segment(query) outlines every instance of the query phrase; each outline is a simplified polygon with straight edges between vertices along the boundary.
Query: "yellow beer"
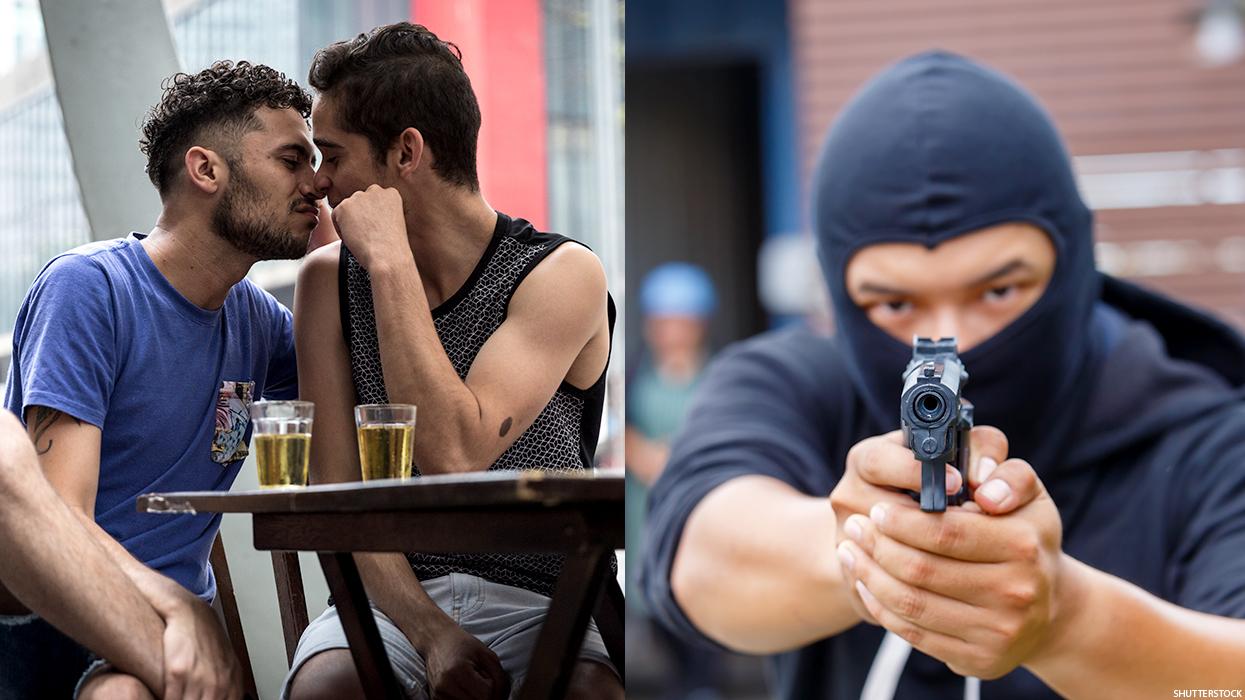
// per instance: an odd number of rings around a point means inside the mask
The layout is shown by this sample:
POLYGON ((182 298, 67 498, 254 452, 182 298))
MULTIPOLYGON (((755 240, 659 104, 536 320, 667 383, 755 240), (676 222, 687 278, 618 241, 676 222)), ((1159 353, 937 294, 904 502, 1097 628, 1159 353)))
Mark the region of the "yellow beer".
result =
POLYGON ((311 437, 310 433, 287 433, 285 434, 255 434, 255 444, 260 487, 306 486, 307 480, 311 437))
POLYGON ((412 474, 413 456, 414 426, 411 421, 402 423, 377 423, 360 425, 357 430, 362 476, 363 480, 394 478, 410 478, 412 474))

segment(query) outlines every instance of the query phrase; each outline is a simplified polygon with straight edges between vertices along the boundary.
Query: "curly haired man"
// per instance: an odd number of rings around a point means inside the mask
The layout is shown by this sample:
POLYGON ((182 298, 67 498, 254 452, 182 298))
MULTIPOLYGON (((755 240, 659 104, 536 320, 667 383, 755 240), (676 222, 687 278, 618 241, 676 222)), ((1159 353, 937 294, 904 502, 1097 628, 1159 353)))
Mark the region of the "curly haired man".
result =
POLYGON ((8 595, 0 595, 0 664, 0 697, 239 697, 241 674, 209 605, 217 590, 207 556, 220 523, 220 515, 150 516, 134 512, 135 496, 151 490, 228 490, 246 454, 244 411, 218 422, 217 407, 259 398, 293 398, 297 393, 291 313, 244 277, 259 260, 301 258, 318 219, 307 92, 266 65, 220 62, 196 74, 177 74, 166 82, 163 98, 147 115, 140 145, 148 160, 147 173, 162 197, 163 211, 151 232, 90 244, 56 257, 39 272, 16 319, 5 406, 25 423, 27 442, 13 419, 0 420, 0 495, 7 505, 0 523, 0 580, 38 615, 30 614, 8 595))

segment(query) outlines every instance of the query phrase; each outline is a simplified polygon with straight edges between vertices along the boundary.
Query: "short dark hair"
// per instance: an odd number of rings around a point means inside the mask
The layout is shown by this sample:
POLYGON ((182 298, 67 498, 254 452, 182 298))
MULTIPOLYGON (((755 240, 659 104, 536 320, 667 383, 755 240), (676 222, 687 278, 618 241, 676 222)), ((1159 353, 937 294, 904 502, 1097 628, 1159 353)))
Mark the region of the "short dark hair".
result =
POLYGON ((434 155, 434 170, 446 181, 478 191, 479 187, 476 166, 477 141, 481 120, 479 107, 456 45, 441 40, 424 26, 401 22, 374 29, 351 40, 336 42, 316 52, 309 73, 309 84, 322 94, 332 93, 343 129, 366 136, 378 163, 403 129, 411 127, 418 129, 434 155))
MULTIPOLYGON (((148 158, 146 172, 162 196, 167 195, 185 151, 203 140, 225 132, 234 139, 218 139, 225 150, 243 134, 261 126, 254 112, 259 108, 294 109, 306 120, 310 115, 311 97, 304 89, 281 73, 267 66, 242 62, 220 61, 195 74, 178 73, 165 80, 162 86, 164 91, 160 102, 149 110, 144 119, 140 149, 148 158)), ((233 150, 221 154, 230 162, 234 159, 233 150)))

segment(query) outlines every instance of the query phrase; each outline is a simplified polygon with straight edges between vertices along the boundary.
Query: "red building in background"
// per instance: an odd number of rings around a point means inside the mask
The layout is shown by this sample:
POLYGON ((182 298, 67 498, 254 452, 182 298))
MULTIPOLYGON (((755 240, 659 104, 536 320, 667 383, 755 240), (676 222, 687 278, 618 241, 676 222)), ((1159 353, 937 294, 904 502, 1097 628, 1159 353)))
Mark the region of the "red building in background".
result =
POLYGON ((549 226, 546 147, 547 119, 545 80, 546 70, 542 31, 542 3, 538 0, 411 0, 411 21, 423 25, 462 49, 464 67, 470 78, 483 114, 479 144, 478 163, 482 190, 496 209, 524 217, 543 230, 549 226))

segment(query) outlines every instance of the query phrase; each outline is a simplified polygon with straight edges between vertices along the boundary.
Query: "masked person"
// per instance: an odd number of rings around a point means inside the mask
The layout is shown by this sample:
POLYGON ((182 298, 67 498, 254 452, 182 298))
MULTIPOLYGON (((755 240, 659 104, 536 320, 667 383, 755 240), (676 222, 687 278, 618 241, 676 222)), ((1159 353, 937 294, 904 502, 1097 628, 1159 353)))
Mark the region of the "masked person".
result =
POLYGON ((1244 345, 1238 335, 1213 318, 1099 273, 1092 262, 1092 215, 1078 195, 1067 154, 1048 117, 1022 89, 993 71, 954 55, 934 51, 902 61, 873 79, 848 104, 827 137, 815 176, 815 227, 838 328, 832 339, 786 329, 737 344, 711 366, 651 499, 643 589, 663 622, 685 636, 772 658, 777 695, 786 698, 961 697, 981 678, 982 697, 1028 698, 1166 695, 1180 688, 1241 688, 1245 681, 1245 479, 1244 345), (902 489, 919 489, 920 466, 897 432, 901 376, 917 336, 957 336, 978 424, 972 435, 974 502, 926 514, 902 489))
MULTIPOLYGON (((207 557, 222 519, 219 514, 148 515, 135 512, 135 497, 150 491, 227 490, 240 470, 249 443, 249 404, 259 398, 294 398, 297 388, 291 313, 244 277, 257 260, 302 258, 317 217, 309 117, 312 99, 297 84, 267 66, 222 61, 196 74, 175 74, 142 126, 148 175, 160 193, 163 209, 152 232, 90 244, 56 257, 39 273, 21 306, 15 325, 5 406, 22 419, 55 497, 33 476, 9 481, 5 508, 39 508, 39 519, 6 513, 19 534, 39 544, 0 563, 0 579, 10 583, 47 620, 31 615, 0 620, 0 697, 237 697, 241 695, 239 665, 211 608, 217 585, 207 557), (67 619, 66 610, 83 611, 85 586, 94 588, 99 613, 67 619), (31 570, 52 586, 31 592, 31 570), (78 642, 103 655, 117 649, 126 658, 98 658, 78 642), (67 556, 77 558, 78 570, 65 577, 67 556), (46 560, 31 560, 30 552, 42 549, 46 560)), ((13 469, 25 464, 16 450, 13 469)))

